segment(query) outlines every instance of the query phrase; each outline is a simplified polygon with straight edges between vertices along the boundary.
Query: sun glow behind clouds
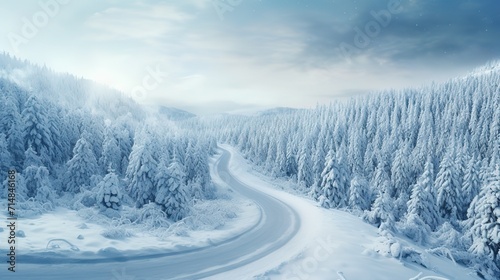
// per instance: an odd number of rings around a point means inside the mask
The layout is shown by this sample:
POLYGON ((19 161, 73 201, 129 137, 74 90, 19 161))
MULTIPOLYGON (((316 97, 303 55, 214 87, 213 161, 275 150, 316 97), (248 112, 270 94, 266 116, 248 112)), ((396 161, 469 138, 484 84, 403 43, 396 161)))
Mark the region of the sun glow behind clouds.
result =
MULTIPOLYGON (((140 1, 72 1, 60 8, 45 26, 38 28, 36 34, 15 53, 7 37, 0 39, 0 48, 20 57, 48 66, 56 70, 90 78, 117 88, 134 97, 133 89, 139 87, 147 88, 147 94, 137 99, 143 102, 163 102, 168 106, 178 105, 196 112, 230 111, 246 107, 265 106, 284 106, 303 107, 380 89, 403 87, 444 80, 464 73, 471 68, 500 55, 500 25, 494 11, 498 11, 499 3, 489 0, 471 4, 400 0, 402 12, 392 15, 390 22, 379 31, 365 48, 357 49, 349 60, 341 55, 338 48, 341 43, 353 44, 358 32, 375 20, 373 13, 387 9, 389 2, 357 1, 267 1, 245 0, 225 11, 222 21, 210 0, 162 1, 146 0, 140 1), (149 81, 150 68, 168 73, 168 78, 149 81)), ((44 10, 37 0, 26 0, 21 4, 17 2, 2 2, 0 12, 3 22, 0 32, 22 34, 24 19, 31 20, 33 15, 44 10)), ((41 0, 45 3, 57 0, 41 0)))

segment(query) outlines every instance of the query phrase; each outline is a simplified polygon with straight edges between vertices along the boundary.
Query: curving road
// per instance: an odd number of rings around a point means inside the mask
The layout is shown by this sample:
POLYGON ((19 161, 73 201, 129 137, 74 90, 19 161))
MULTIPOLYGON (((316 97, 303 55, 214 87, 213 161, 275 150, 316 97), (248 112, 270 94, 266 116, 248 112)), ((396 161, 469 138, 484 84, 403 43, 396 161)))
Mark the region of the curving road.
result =
POLYGON ((178 252, 160 252, 143 256, 125 256, 102 259, 91 258, 85 259, 75 259, 59 258, 55 256, 36 257, 18 256, 18 270, 15 274, 8 272, 5 263, 0 271, 0 279, 72 279, 140 280, 153 279, 197 279, 209 277, 217 280, 217 274, 233 270, 260 259, 279 249, 292 239, 300 229, 300 219, 298 214, 293 208, 281 201, 271 196, 242 183, 231 174, 228 167, 231 155, 229 151, 222 149, 222 155, 216 163, 216 169, 221 179, 237 192, 253 201, 260 207, 261 217, 258 223, 247 231, 226 241, 208 247, 178 252))

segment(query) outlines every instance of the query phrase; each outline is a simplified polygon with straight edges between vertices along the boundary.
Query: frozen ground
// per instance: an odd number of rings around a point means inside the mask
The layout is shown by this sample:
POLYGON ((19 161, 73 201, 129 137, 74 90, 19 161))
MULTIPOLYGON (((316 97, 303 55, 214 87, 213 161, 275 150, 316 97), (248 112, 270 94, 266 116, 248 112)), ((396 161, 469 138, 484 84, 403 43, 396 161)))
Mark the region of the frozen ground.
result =
MULTIPOLYGON (((446 258, 427 254, 425 250, 407 241, 394 237, 380 237, 376 228, 347 213, 319 208, 313 201, 280 190, 288 182, 272 180, 258 173, 231 147, 224 146, 224 155, 212 161, 212 174, 222 193, 234 198, 231 203, 225 199, 214 205, 204 204, 198 206, 198 215, 162 231, 144 232, 138 225, 122 226, 121 238, 108 238, 113 235, 102 234, 115 228, 102 221, 96 222, 92 212, 86 211, 82 213, 62 209, 31 219, 19 219, 18 226, 24 233, 25 237, 18 237, 18 273, 8 273, 6 263, 0 270, 0 279, 135 279, 197 279, 205 277, 212 279, 436 279, 475 279, 467 269, 456 265, 446 258), (214 217, 221 213, 231 213, 230 208, 235 215, 226 216, 226 222, 214 217), (399 257, 406 254, 412 257, 416 262, 401 261, 399 257), (255 199, 255 205, 236 193, 255 199), (209 224, 219 224, 216 228, 209 224)), ((0 236, 0 253, 5 256, 7 233, 4 226, 0 236)), ((3 211, 0 220, 7 221, 3 211)))

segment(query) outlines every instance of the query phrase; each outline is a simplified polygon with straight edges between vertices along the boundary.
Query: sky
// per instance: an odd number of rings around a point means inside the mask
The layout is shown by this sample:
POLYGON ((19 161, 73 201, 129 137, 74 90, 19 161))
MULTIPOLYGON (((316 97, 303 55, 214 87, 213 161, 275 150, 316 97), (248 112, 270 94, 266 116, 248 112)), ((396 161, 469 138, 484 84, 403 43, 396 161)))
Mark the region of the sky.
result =
POLYGON ((398 89, 440 82, 462 75, 491 60, 500 59, 500 2, 496 0, 258 0, 147 0, 140 1, 114 0, 22 0, 24 1, 0 1, 0 50, 59 71, 94 80, 118 89, 142 103, 157 104, 184 109, 202 115, 224 112, 242 112, 261 108, 280 107, 306 108, 385 89, 398 89))

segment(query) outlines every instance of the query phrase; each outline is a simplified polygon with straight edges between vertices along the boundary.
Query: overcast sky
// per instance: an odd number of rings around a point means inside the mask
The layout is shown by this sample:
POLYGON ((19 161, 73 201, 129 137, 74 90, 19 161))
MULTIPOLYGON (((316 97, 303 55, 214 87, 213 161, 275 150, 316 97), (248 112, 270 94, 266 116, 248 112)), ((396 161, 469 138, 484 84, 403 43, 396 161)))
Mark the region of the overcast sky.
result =
POLYGON ((182 108, 200 114, 277 106, 307 107, 380 89, 408 87, 442 81, 463 74, 487 61, 500 58, 500 2, 496 0, 382 0, 166 0, 162 1, 84 0, 0 1, 0 50, 51 67, 57 71, 68 72, 110 85, 143 102, 151 102, 182 108))

